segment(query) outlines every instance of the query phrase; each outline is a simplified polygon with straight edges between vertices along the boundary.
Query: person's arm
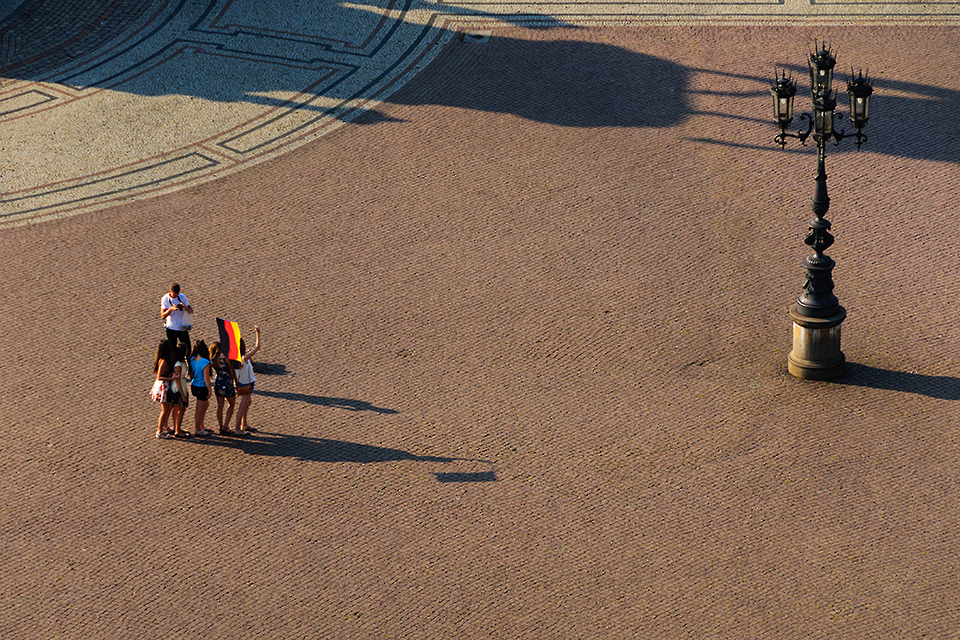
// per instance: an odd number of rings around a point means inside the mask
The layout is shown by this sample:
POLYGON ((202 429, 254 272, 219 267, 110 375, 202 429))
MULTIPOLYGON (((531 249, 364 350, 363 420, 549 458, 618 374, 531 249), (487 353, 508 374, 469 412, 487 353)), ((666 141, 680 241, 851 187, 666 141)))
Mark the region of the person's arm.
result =
POLYGON ((255 326, 256 339, 254 348, 246 354, 245 358, 252 358, 253 355, 257 353, 260 347, 260 330, 259 326, 255 326))
POLYGON ((162 375, 166 370, 166 365, 165 363, 158 368, 157 373, 157 380, 164 381, 169 381, 173 379, 172 376, 166 376, 162 375))
POLYGON ((212 381, 211 374, 211 364, 209 363, 203 368, 203 375, 204 381, 206 388, 210 389, 214 386, 212 381))
POLYGON ((166 306, 168 304, 165 299, 161 304, 161 319, 166 320, 167 318, 176 308, 174 305, 166 306))
POLYGON ((193 311, 192 307, 189 302, 190 301, 181 295, 180 298, 182 301, 184 305, 184 310, 192 313, 193 311))

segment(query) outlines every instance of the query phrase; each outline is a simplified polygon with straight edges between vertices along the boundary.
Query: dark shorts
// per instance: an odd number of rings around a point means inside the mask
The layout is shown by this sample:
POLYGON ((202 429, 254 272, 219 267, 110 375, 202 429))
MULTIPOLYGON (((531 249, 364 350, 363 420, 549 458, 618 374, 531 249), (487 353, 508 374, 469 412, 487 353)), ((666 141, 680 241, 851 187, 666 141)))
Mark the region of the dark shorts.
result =
POLYGON ((199 401, 209 401, 209 389, 205 386, 202 387, 194 385, 191 385, 191 392, 194 397, 199 401))

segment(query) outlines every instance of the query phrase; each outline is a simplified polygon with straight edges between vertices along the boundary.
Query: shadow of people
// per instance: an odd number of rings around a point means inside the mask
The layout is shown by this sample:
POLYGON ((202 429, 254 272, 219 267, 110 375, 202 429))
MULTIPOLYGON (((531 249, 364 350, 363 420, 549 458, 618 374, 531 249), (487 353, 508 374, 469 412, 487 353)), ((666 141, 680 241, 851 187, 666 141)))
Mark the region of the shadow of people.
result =
POLYGON ((304 402, 310 404, 344 409, 352 411, 370 411, 381 414, 398 414, 397 410, 375 406, 369 402, 351 399, 320 396, 299 393, 256 390, 254 395, 304 402))
POLYGON ((848 362, 846 374, 833 381, 838 384, 875 388, 916 394, 938 399, 953 400, 960 400, 960 378, 945 376, 932 376, 915 373, 889 370, 856 363, 848 362))
POLYGON ((439 456, 417 455, 403 450, 343 441, 277 433, 259 432, 250 437, 242 438, 192 438, 188 442, 209 446, 222 447, 240 450, 250 455, 287 458, 310 462, 367 464, 400 461, 441 463, 445 464, 455 462, 472 462, 492 464, 490 461, 439 456))
POLYGON ((271 375, 287 375, 286 365, 282 364, 269 363, 259 362, 253 362, 253 369, 256 374, 271 375))

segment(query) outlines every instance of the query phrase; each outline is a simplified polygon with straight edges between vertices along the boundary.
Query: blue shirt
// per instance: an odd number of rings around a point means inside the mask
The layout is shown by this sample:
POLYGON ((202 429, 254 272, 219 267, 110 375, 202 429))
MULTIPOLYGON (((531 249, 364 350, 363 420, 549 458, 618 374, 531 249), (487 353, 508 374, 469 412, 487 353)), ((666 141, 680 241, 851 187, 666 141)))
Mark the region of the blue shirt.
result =
POLYGON ((206 386, 203 372, 206 366, 210 364, 210 360, 203 358, 193 359, 190 362, 192 378, 191 385, 199 387, 204 387, 206 386))

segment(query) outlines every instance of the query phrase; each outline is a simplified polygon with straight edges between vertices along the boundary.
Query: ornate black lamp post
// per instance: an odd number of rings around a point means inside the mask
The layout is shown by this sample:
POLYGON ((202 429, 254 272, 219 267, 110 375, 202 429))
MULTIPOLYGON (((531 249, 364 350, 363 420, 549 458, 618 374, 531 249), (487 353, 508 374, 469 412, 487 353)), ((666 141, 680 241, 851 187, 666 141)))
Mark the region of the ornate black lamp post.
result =
POLYGON ((815 252, 803 261, 805 280, 802 293, 790 310, 790 316, 793 323, 793 349, 788 357, 788 370, 793 376, 810 379, 829 379, 841 375, 845 369, 845 359, 840 347, 840 326, 847 314, 833 293, 832 271, 836 263, 823 252, 835 242, 829 231, 831 223, 824 218, 830 202, 827 192, 825 165, 826 143, 833 139, 836 146, 845 137, 855 135, 858 149, 867 137, 861 132, 868 119, 872 84, 861 72, 847 83, 851 109, 850 118, 857 131, 853 134, 834 129, 834 119, 843 117, 835 112, 836 102, 831 86, 836 58, 825 44, 809 56, 813 115, 804 112, 799 118, 807 120, 807 127, 796 133, 786 132, 793 118, 793 100, 797 90, 795 81, 785 74, 776 76, 771 92, 774 99, 774 117, 781 130, 774 140, 783 148, 788 137, 797 138, 803 145, 812 133, 818 149, 818 159, 812 208, 816 217, 809 225, 809 230, 804 242, 815 252))

